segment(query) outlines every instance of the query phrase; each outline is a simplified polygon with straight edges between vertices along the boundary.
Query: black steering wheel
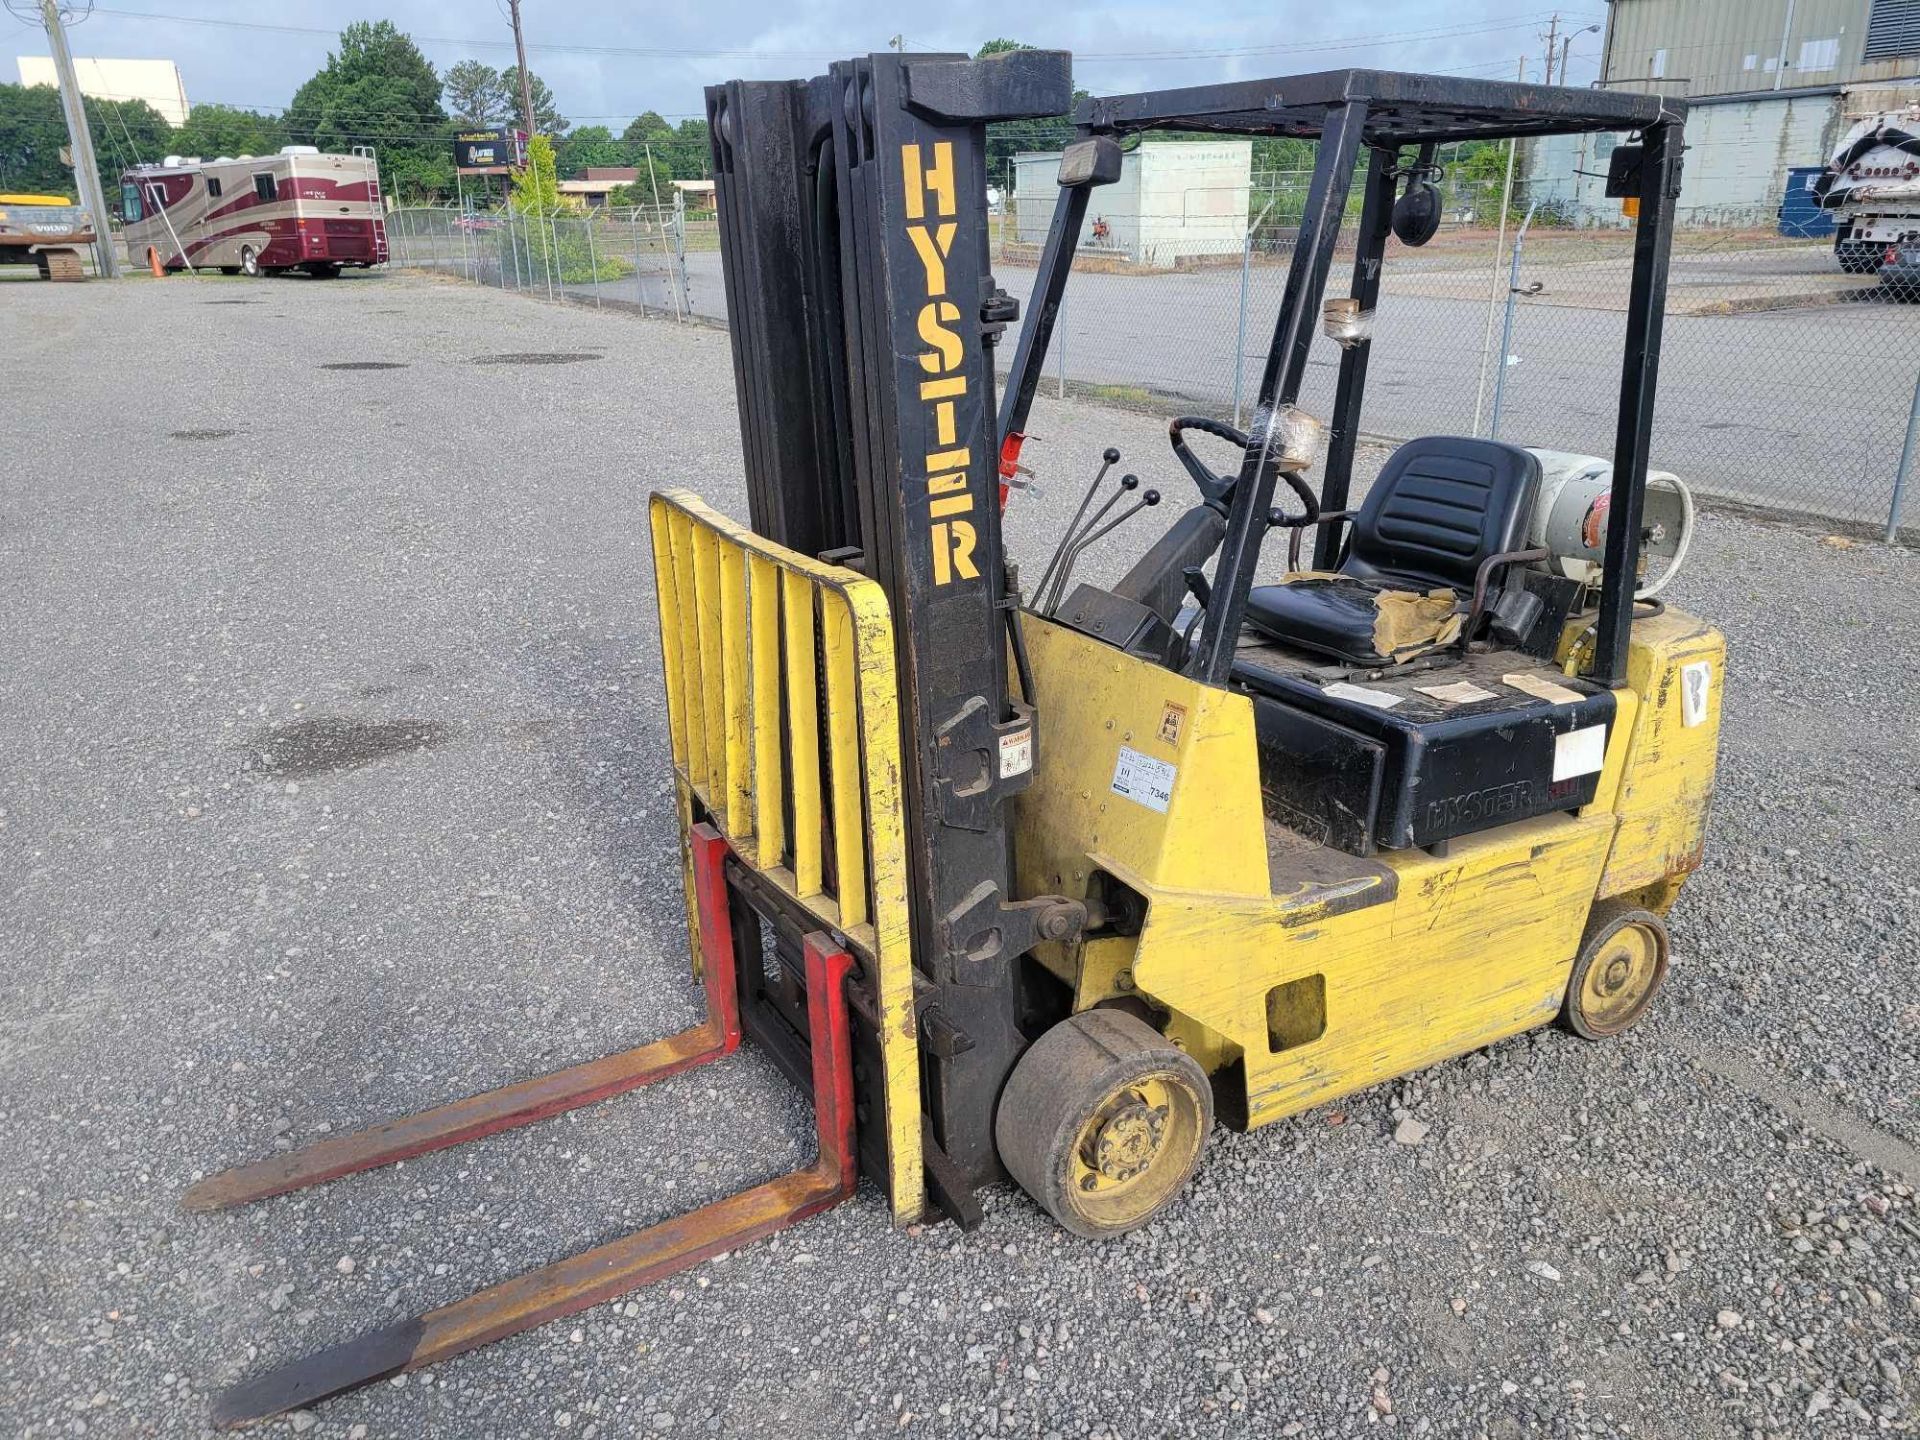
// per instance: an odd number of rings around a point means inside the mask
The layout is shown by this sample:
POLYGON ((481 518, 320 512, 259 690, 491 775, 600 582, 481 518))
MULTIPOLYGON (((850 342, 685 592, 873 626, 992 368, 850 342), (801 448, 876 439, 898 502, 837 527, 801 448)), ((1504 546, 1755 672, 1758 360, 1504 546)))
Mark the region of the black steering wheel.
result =
MULTIPOLYGON (((1250 436, 1233 426, 1200 415, 1170 419, 1168 430, 1170 442, 1175 454, 1208 504, 1222 510, 1230 508, 1238 478, 1221 477, 1192 452, 1185 439, 1185 432, 1191 429, 1229 441, 1245 451, 1253 445, 1250 436)), ((1287 470, 1282 476, 1304 507, 1304 513, 1292 517, 1277 508, 1270 510, 1266 518, 1268 525, 1277 528, 1307 528, 1317 524, 1320 516, 1320 501, 1298 473, 1287 470)))

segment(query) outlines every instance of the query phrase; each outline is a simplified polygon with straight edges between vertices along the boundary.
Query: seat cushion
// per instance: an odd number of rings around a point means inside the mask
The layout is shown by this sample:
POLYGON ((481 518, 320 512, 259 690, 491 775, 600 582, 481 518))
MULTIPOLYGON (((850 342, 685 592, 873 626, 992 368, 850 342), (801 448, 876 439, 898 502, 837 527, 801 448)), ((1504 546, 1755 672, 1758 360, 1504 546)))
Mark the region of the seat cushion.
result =
POLYGON ((1375 650, 1376 598, 1378 587, 1363 581, 1341 578, 1262 586, 1249 593, 1245 620, 1257 630, 1288 645, 1362 666, 1379 666, 1390 663, 1375 650))

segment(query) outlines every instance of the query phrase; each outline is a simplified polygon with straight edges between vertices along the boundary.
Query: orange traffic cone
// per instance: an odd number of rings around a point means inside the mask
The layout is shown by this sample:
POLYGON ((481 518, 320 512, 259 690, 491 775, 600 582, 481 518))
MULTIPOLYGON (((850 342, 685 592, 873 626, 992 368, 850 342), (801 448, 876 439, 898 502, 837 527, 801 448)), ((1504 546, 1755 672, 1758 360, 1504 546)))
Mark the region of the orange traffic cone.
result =
POLYGON ((149 245, 147 255, 152 275, 157 278, 164 278, 166 273, 161 261, 157 247, 149 245))

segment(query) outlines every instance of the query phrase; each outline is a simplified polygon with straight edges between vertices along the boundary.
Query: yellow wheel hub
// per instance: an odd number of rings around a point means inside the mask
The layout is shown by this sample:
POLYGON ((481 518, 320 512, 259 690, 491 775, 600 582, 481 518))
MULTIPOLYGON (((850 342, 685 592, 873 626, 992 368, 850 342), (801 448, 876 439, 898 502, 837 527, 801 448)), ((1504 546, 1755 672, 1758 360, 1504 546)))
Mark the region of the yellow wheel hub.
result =
POLYGON ((1201 1101, 1179 1077, 1155 1073, 1121 1086, 1104 1097, 1081 1128, 1070 1152, 1069 1194, 1074 1208, 1102 1226, 1127 1226, 1154 1212, 1182 1183, 1203 1138, 1201 1101))
POLYGON ((1649 999, 1662 968, 1659 938, 1643 925, 1629 923, 1610 936, 1585 971, 1579 995, 1581 1014, 1595 1030, 1610 1031, 1626 1026, 1649 999))

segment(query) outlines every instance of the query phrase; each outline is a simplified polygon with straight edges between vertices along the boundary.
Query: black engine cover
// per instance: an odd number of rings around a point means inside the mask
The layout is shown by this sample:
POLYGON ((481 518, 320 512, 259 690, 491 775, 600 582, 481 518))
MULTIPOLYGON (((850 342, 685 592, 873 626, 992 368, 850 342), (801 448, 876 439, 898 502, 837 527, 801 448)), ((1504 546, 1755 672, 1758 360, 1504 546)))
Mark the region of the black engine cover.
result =
POLYGON ((1263 795, 1272 817, 1320 842, 1360 856, 1381 848, 1428 846, 1533 816, 1576 809, 1593 801, 1616 708, 1613 692, 1510 655, 1511 669, 1575 696, 1557 700, 1530 695, 1491 675, 1475 674, 1471 681, 1491 698, 1450 704, 1417 688, 1459 683, 1457 671, 1427 670, 1353 682, 1363 690, 1399 698, 1388 709, 1323 686, 1310 676, 1237 668, 1234 677, 1253 692, 1263 795))

